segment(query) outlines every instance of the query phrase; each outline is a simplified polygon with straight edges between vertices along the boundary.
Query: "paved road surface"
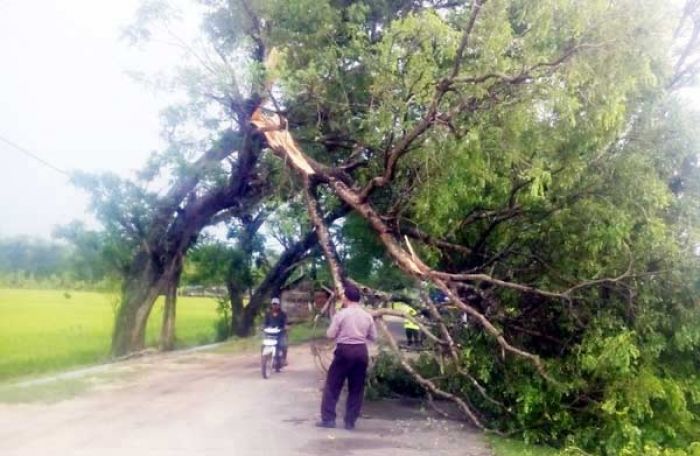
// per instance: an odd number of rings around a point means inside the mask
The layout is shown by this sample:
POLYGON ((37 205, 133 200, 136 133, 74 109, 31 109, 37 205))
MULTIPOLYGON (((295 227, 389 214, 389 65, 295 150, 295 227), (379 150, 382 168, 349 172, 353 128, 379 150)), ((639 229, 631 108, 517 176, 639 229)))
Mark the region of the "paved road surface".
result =
POLYGON ((330 456, 338 455, 387 456, 395 455, 468 456, 490 456, 488 446, 482 436, 458 423, 432 419, 415 407, 410 408, 391 401, 366 404, 364 418, 359 421, 355 431, 317 429, 313 425, 317 419, 320 397, 321 373, 314 365, 308 345, 290 349, 290 367, 266 381, 260 378, 258 356, 254 353, 234 354, 202 352, 155 355, 113 365, 103 372, 90 389, 55 403, 0 404, 0 456, 35 455, 86 456, 168 456, 172 455, 211 456, 285 455, 330 456))

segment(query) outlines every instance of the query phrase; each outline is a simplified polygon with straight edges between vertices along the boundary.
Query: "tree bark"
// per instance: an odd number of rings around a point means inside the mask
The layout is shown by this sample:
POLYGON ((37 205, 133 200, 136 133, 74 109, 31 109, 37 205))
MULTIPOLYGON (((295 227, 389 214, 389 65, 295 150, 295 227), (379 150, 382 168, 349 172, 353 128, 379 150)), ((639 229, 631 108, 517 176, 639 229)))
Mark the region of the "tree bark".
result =
POLYGON ((137 254, 127 275, 122 290, 122 300, 116 316, 112 342, 112 355, 121 356, 130 352, 142 350, 145 344, 145 328, 148 316, 153 305, 162 288, 161 283, 163 272, 163 266, 142 249, 137 254))
POLYGON ((245 311, 245 307, 243 303, 243 290, 231 281, 227 285, 227 287, 231 308, 230 336, 234 334, 241 337, 244 337, 249 334, 250 328, 246 327, 245 311))
POLYGON ((163 319, 160 340, 160 349, 164 351, 172 350, 175 348, 176 332, 175 324, 176 322, 176 311, 177 289, 179 283, 182 270, 182 257, 179 257, 176 262, 173 273, 165 286, 165 301, 163 313, 163 319))
POLYGON ((169 283, 166 288, 165 301, 163 313, 163 319, 160 338, 160 349, 164 351, 174 350, 175 341, 175 329, 176 307, 176 293, 177 285, 173 283, 169 283))
POLYGON ((304 178, 304 191, 308 212, 317 234, 318 241, 324 253, 333 279, 336 296, 344 296, 344 287, 343 280, 344 274, 342 266, 338 257, 336 249, 328 227, 321 216, 317 192, 315 187, 311 183, 307 175, 304 178))

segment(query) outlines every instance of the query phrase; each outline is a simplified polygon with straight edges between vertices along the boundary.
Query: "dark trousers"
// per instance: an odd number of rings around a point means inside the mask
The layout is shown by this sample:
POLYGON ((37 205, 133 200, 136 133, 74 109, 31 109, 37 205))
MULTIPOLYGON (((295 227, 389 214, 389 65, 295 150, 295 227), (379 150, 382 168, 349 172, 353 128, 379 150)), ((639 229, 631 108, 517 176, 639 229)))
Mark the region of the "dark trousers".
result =
POLYGON ((359 416, 362 405, 365 381, 368 364, 368 352, 366 344, 337 344, 334 356, 327 375, 321 407, 321 417, 324 422, 334 422, 336 418, 336 405, 345 380, 348 379, 348 394, 345 418, 345 424, 354 425, 359 416))
POLYGON ((408 346, 409 345, 420 345, 421 341, 420 338, 421 334, 419 330, 418 329, 410 328, 405 328, 405 332, 408 346))
POLYGON ((279 354, 278 354, 283 362, 286 362, 287 357, 288 345, 288 336, 285 330, 284 332, 280 333, 278 340, 278 350, 279 354))

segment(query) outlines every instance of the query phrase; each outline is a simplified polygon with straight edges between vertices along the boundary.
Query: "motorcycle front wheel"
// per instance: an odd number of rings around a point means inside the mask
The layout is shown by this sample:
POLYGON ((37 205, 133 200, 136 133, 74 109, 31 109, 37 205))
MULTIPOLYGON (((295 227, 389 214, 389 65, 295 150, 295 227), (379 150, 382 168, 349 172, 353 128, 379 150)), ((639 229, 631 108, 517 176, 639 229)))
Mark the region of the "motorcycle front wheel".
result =
POLYGON ((261 358, 261 370, 262 376, 265 380, 269 377, 269 373, 272 366, 272 354, 268 353, 267 354, 263 354, 261 358))

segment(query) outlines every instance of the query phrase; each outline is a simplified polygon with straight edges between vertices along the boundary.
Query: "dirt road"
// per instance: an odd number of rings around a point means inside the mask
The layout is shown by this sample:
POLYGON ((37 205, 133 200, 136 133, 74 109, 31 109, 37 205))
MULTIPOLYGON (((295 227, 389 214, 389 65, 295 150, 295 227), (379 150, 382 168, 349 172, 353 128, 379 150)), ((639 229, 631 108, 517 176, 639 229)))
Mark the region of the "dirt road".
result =
POLYGON ((235 354, 199 352, 157 355, 112 365, 89 390, 54 403, 0 404, 0 456, 33 455, 90 456, 107 455, 143 456, 190 455, 194 456, 249 455, 342 455, 385 456, 396 455, 489 456, 490 452, 483 437, 457 423, 431 418, 419 410, 388 401, 368 403, 355 431, 315 429, 320 399, 321 374, 314 365, 308 345, 290 349, 290 366, 266 381, 260 378, 257 353, 235 354))

